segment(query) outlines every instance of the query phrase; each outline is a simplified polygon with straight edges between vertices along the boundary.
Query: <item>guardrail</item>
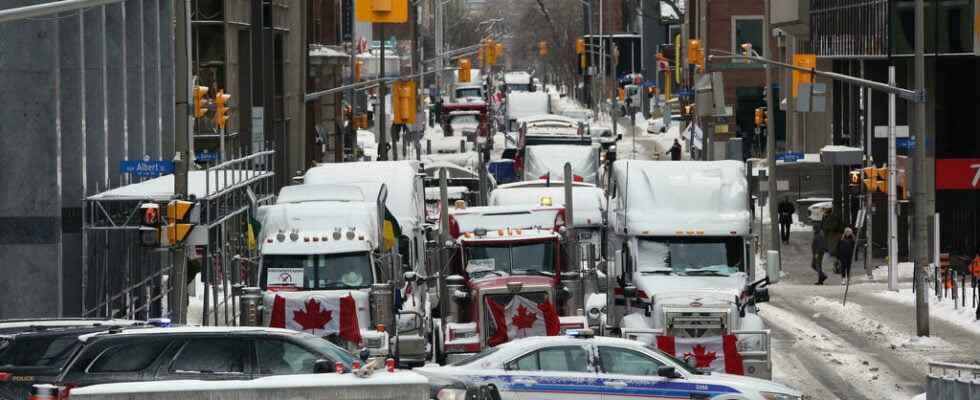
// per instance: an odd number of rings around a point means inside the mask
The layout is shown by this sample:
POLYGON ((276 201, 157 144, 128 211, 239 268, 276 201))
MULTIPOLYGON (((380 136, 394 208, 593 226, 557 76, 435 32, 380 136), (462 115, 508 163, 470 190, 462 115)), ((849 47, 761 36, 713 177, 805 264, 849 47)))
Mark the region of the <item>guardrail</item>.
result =
POLYGON ((980 365, 972 365, 938 362, 930 362, 927 378, 926 400, 973 400, 980 399, 980 365))

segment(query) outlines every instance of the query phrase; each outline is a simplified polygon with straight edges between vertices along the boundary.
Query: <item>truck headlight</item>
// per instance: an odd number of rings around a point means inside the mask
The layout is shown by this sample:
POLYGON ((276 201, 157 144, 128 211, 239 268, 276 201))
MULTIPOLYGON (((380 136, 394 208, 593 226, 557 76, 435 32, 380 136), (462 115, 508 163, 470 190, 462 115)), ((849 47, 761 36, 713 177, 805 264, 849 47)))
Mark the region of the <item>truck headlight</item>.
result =
POLYGON ((462 389, 448 388, 443 388, 445 389, 440 389, 436 396, 437 400, 466 400, 466 390, 462 389))
POLYGON ((788 394, 771 392, 760 392, 763 398, 767 400, 800 400, 800 397, 798 396, 788 394))
POLYGON ((594 319, 599 318, 600 314, 600 311, 598 307, 593 307, 589 309, 588 314, 589 312, 589 317, 594 319))

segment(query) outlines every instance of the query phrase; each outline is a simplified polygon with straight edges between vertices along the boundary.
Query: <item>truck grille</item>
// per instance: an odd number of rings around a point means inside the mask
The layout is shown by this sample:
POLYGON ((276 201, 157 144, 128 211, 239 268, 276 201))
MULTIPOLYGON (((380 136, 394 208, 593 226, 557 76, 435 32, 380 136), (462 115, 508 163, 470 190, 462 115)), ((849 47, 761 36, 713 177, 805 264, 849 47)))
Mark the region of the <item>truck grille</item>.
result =
POLYGON ((667 322, 667 334, 672 336, 697 338, 707 336, 717 336, 725 334, 727 330, 727 313, 705 312, 669 312, 666 314, 667 322))

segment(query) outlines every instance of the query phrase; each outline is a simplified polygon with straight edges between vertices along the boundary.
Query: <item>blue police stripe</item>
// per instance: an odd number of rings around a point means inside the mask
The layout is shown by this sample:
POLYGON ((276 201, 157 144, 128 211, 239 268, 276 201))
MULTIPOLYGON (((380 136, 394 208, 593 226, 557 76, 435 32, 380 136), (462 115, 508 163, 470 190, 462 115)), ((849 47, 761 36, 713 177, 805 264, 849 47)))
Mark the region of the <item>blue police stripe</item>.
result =
POLYGON ((506 385, 505 391, 531 393, 540 392, 588 395, 589 394, 636 397, 667 398, 689 398, 693 394, 709 397, 725 394, 741 393, 733 388, 723 385, 691 383, 677 380, 669 381, 650 381, 635 379, 609 379, 597 377, 593 379, 569 378, 538 376, 520 376, 535 380, 536 384, 528 385, 513 382, 514 376, 482 376, 476 377, 483 381, 503 381, 506 385), (606 380, 610 381, 625 382, 628 386, 618 387, 605 385, 606 380))

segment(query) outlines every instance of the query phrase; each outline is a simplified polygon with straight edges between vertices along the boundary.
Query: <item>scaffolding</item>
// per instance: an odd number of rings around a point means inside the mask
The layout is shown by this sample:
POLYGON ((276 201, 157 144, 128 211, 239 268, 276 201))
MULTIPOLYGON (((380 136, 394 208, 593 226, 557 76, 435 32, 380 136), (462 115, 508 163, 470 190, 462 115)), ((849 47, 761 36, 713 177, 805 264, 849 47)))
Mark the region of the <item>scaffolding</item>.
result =
POLYGON ((257 284, 256 250, 249 245, 246 235, 249 219, 257 206, 272 203, 275 195, 274 150, 269 150, 230 160, 202 170, 189 171, 187 200, 193 201, 201 217, 183 245, 188 247, 188 271, 174 271, 174 249, 169 247, 146 247, 141 244, 140 209, 144 203, 164 204, 179 198, 174 193, 174 178, 172 174, 120 187, 88 197, 83 201, 82 272, 81 280, 83 316, 90 317, 144 319, 161 317, 176 319, 175 310, 188 310, 187 299, 178 299, 171 295, 176 285, 194 283, 195 274, 186 272, 200 272, 204 293, 193 297, 201 302, 201 323, 207 325, 236 324, 237 300, 243 287, 257 284))

